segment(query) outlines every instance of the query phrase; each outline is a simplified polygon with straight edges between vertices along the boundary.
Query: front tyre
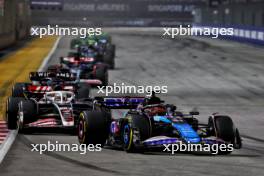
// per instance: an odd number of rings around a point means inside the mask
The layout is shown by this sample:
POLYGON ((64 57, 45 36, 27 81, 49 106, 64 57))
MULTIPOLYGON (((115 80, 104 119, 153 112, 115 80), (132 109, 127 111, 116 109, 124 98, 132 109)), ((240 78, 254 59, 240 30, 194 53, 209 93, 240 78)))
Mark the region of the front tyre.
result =
POLYGON ((85 111, 80 114, 80 116, 78 122, 78 139, 80 144, 87 144, 85 145, 94 144, 101 144, 102 147, 105 143, 107 138, 108 138, 109 134, 110 120, 111 118, 109 113, 96 111, 85 111))
POLYGON ((28 124, 36 120, 37 113, 36 108, 36 106, 34 102, 30 100, 24 100, 19 103, 19 131, 20 133, 24 133, 26 132, 24 128, 26 124, 28 124))
POLYGON ((151 128, 149 119, 143 115, 134 114, 125 119, 125 120, 122 126, 122 133, 123 145, 123 149, 127 152, 138 152, 142 151, 143 147, 142 146, 142 141, 146 140, 147 139, 151 136, 151 128))
POLYGON ((108 84, 108 70, 104 67, 98 67, 95 71, 95 75, 96 79, 98 79, 102 81, 102 85, 107 86, 108 84))
MULTIPOLYGON (((236 128, 232 120, 229 116, 213 116, 215 117, 210 117, 208 121, 208 125, 210 130, 210 134, 225 141, 226 143, 233 144, 233 147, 238 149, 241 148, 242 144, 238 129, 236 128)), ((225 152, 220 151, 217 153, 222 154, 229 154, 233 151, 223 151, 225 152)))
POLYGON ((6 106, 6 118, 8 129, 12 130, 17 129, 18 111, 18 105, 20 101, 24 100, 24 98, 16 97, 10 97, 7 99, 6 106))
POLYGON ((129 124, 125 124, 123 130, 123 149, 128 152, 132 152, 136 151, 136 148, 133 140, 134 132, 130 125, 129 124))

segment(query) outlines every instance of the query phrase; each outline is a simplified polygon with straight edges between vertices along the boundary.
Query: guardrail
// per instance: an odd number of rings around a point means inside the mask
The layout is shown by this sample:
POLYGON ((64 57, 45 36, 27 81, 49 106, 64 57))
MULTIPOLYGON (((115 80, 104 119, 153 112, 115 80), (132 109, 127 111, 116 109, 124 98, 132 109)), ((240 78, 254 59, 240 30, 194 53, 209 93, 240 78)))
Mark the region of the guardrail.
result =
POLYGON ((230 25, 206 25, 196 24, 192 26, 194 27, 209 28, 232 28, 234 29, 234 33, 233 35, 225 36, 219 34, 219 38, 230 40, 234 40, 234 41, 250 43, 260 45, 264 45, 264 27, 256 27, 248 26, 230 25))

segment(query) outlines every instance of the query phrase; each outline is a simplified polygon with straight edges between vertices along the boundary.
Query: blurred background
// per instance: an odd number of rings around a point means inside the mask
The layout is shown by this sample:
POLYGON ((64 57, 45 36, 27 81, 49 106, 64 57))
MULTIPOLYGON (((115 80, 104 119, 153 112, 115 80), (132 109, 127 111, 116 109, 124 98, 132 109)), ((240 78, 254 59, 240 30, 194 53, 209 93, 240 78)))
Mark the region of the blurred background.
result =
MULTIPOLYGON (((122 26, 137 27, 157 27, 164 26, 168 27, 177 26, 181 24, 189 24, 213 26, 227 26, 245 30, 254 30, 260 33, 252 34, 254 39, 264 40, 263 28, 264 24, 264 0, 0 0, 0 48, 5 47, 29 35, 29 30, 31 25, 38 26, 50 25, 71 26, 91 26, 118 27, 122 26)), ((247 37, 246 31, 237 31, 237 35, 241 37, 247 37)))

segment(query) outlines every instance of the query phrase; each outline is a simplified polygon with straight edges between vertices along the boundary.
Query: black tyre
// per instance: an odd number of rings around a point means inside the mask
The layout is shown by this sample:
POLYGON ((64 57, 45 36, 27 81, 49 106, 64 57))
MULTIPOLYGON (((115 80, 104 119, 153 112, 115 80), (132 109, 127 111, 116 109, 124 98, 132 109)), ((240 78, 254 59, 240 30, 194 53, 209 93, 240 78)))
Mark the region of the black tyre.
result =
MULTIPOLYGON (((236 137, 236 129, 232 120, 229 116, 215 116, 214 118, 210 117, 209 120, 209 125, 208 125, 212 131, 211 133, 212 135, 217 137, 227 142, 228 143, 234 144, 236 137)), ((229 154, 233 151, 219 151, 218 154, 229 154)))
POLYGON ((22 100, 24 101, 20 101, 19 106, 19 113, 22 113, 23 115, 23 119, 19 119, 19 130, 22 131, 24 127, 24 125, 32 122, 36 120, 37 110, 36 111, 36 106, 34 102, 30 100, 22 100))
POLYGON ((113 69, 114 69, 115 65, 114 58, 111 57, 113 56, 109 53, 106 53, 103 58, 103 62, 108 65, 108 68, 113 69))
POLYGON ((23 83, 17 83, 13 86, 12 91, 12 97, 24 97, 24 93, 22 92, 24 92, 23 88, 25 84, 23 83))
POLYGON ((83 112, 82 112, 78 121, 78 139, 80 144, 87 144, 85 145, 94 144, 99 144, 104 145, 109 135, 110 120, 111 118, 109 113, 96 111, 85 111, 83 112))
POLYGON ((113 45, 110 45, 109 49, 113 58, 115 58, 115 52, 116 54, 115 50, 116 52, 116 46, 112 44, 113 45))
POLYGON ((77 92, 76 97, 78 99, 85 98, 89 98, 90 86, 87 84, 80 84, 80 86, 77 92))
POLYGON ((104 54, 104 59, 103 59, 106 64, 108 64, 108 65, 110 69, 114 69, 115 67, 115 47, 114 45, 110 45, 107 49, 105 55, 104 54))
POLYGON ((7 99, 6 106, 6 118, 8 129, 12 130, 17 129, 17 124, 18 120, 17 115, 18 117, 18 105, 20 101, 24 100, 24 98, 18 97, 10 97, 7 99))
POLYGON ((141 142, 151 137, 151 128, 149 119, 143 115, 139 115, 135 114, 127 118, 122 126, 122 130, 123 148, 126 152, 137 152, 142 151, 142 149, 140 145, 141 142), (136 137, 138 139, 133 139, 136 137))
POLYGON ((95 72, 95 76, 97 80, 98 79, 101 80, 103 85, 106 86, 108 85, 108 70, 104 67, 98 67, 95 72))
POLYGON ((227 116, 216 116, 214 120, 215 120, 215 128, 217 137, 218 137, 224 140, 224 141, 233 142, 235 138, 235 128, 233 122, 231 118, 227 116))
POLYGON ((234 147, 235 149, 239 149, 242 148, 242 140, 238 129, 236 127, 235 136, 234 147))

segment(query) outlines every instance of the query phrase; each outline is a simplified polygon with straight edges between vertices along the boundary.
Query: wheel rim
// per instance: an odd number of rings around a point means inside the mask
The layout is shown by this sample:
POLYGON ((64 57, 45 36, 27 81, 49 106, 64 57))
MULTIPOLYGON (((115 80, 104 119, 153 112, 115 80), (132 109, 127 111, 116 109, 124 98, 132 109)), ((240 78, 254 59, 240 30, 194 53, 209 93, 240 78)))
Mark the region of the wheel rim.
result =
POLYGON ((78 125, 78 135, 79 141, 80 143, 84 143, 85 139, 86 127, 86 123, 88 123, 84 121, 83 113, 82 115, 81 113, 80 119, 78 125))
POLYGON ((82 140, 83 136, 83 121, 80 121, 79 124, 79 138, 81 138, 82 140))
POLYGON ((129 124, 125 125, 124 128, 123 135, 124 149, 127 151, 131 150, 131 149, 133 145, 133 132, 129 124))
POLYGON ((128 145, 129 143, 130 132, 130 128, 129 125, 125 125, 123 135, 123 140, 125 145, 128 145))
POLYGON ((84 127, 83 122, 84 121, 80 120, 78 129, 79 133, 78 132, 79 139, 83 139, 84 134, 84 130, 83 127, 84 127))

